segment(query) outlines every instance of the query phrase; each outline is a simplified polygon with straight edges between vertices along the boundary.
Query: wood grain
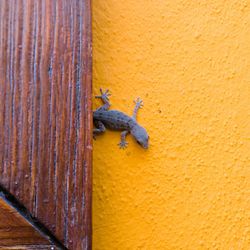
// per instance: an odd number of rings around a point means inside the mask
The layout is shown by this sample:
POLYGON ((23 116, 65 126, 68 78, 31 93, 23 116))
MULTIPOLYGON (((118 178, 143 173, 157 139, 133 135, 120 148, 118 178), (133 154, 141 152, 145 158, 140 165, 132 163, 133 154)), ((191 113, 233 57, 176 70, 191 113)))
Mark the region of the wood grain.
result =
POLYGON ((92 143, 91 78, 91 33, 90 0, 0 0, 0 184, 10 191, 28 210, 53 232, 69 249, 91 249, 91 179, 92 143))
POLYGON ((11 206, 0 196, 0 249, 9 249, 10 247, 16 249, 29 249, 34 248, 32 249, 37 249, 41 248, 46 249, 57 248, 52 244, 51 244, 49 240, 34 228, 32 224, 31 224, 19 213, 11 206))

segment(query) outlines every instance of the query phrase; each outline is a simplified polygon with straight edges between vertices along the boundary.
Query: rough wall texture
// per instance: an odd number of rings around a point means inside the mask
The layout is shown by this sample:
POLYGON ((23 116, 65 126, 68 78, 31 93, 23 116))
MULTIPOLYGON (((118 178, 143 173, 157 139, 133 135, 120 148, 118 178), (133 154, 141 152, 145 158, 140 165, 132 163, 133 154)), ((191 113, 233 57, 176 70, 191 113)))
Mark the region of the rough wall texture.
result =
MULTIPOLYGON (((250 69, 250 1, 227 0, 208 1, 180 0, 158 1, 147 0, 129 1, 106 0, 93 0, 93 22, 94 94, 98 93, 98 87, 109 88, 112 92, 112 108, 119 109, 131 114, 133 107, 133 99, 139 95, 146 104, 139 114, 139 122, 148 129, 150 136, 150 150, 144 151, 129 137, 129 148, 123 151, 118 148, 119 133, 109 131, 94 142, 94 172, 93 237, 95 250, 122 250, 145 249, 149 250, 176 249, 192 250, 197 249, 250 249, 250 69)), ((96 99, 94 108, 100 104, 96 99)))

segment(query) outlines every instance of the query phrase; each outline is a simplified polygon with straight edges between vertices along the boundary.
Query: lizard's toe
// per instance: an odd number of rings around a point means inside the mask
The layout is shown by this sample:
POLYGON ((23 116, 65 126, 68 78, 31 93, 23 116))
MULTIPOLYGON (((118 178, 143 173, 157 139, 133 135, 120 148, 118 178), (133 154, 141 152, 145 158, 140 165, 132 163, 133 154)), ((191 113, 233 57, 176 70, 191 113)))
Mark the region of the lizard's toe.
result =
POLYGON ((108 99, 109 101, 109 96, 111 96, 111 94, 108 89, 105 91, 106 92, 102 94, 104 98, 108 99))
POLYGON ((121 149, 125 149, 127 147, 128 143, 125 141, 126 142, 122 142, 118 143, 118 145, 120 148, 121 149))
POLYGON ((139 96, 135 101, 134 99, 134 103, 140 108, 144 107, 143 106, 143 101, 142 98, 141 100, 139 96))

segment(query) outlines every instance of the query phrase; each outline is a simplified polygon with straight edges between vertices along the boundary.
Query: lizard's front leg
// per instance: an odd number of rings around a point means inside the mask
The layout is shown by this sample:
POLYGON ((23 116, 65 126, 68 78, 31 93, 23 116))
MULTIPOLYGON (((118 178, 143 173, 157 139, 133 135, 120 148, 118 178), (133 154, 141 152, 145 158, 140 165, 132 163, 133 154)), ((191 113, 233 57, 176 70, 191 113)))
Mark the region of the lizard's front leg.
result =
POLYGON ((126 137, 129 132, 130 131, 123 131, 121 134, 121 140, 119 144, 118 144, 120 148, 125 149, 127 147, 128 143, 127 141, 126 143, 126 137))
POLYGON ((101 95, 97 96, 94 97, 96 98, 100 98, 103 102, 105 104, 96 110, 108 110, 110 106, 109 97, 110 96, 112 95, 109 92, 109 90, 105 90, 107 91, 103 92, 104 91, 100 88, 101 95))
POLYGON ((135 106, 133 114, 133 117, 136 121, 137 114, 139 109, 142 108, 143 104, 143 101, 139 98, 138 98, 134 101, 136 105, 135 106))
POLYGON ((96 139, 96 135, 98 135, 105 132, 106 129, 104 125, 101 121, 94 121, 94 124, 96 128, 93 129, 93 138, 96 139))

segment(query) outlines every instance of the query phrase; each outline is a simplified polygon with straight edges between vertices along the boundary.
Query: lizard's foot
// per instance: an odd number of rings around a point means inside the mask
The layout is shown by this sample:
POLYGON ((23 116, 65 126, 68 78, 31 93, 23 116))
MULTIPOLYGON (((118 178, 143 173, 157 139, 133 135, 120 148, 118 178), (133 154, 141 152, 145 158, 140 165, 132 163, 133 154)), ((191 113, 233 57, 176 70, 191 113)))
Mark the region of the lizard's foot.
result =
POLYGON ((118 145, 121 149, 125 149, 127 147, 128 143, 129 142, 123 141, 121 141, 118 145))
POLYGON ((94 97, 96 98, 100 98, 104 100, 109 100, 109 96, 111 96, 111 92, 110 94, 108 88, 104 93, 101 87, 100 89, 101 95, 97 96, 94 97))
POLYGON ((143 107, 143 102, 139 97, 135 100, 134 99, 134 103, 136 104, 136 106, 138 109, 143 107))

